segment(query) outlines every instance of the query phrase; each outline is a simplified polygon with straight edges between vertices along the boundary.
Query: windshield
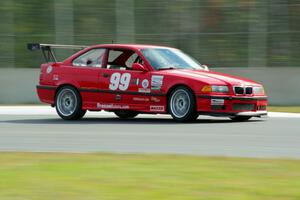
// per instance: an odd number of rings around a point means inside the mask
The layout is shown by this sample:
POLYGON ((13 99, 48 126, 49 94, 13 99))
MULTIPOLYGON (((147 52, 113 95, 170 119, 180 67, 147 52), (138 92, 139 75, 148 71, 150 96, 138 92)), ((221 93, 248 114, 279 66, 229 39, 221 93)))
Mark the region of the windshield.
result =
POLYGON ((200 69, 204 70, 200 63, 199 63, 194 59, 190 57, 181 51, 177 49, 165 48, 146 48, 141 50, 141 52, 149 62, 151 65, 155 70, 170 69, 200 69))

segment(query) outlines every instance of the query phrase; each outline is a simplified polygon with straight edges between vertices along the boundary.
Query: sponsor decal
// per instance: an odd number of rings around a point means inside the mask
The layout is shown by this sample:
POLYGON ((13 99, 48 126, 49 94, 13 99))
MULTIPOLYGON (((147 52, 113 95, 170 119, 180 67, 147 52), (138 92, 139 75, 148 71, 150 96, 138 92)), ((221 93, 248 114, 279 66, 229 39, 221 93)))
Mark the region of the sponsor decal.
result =
POLYGON ((133 97, 134 102, 135 101, 139 101, 148 102, 149 100, 149 98, 137 97, 133 97))
POLYGON ((143 93, 150 93, 150 88, 138 88, 138 92, 143 93))
POLYGON ((51 65, 49 65, 46 70, 47 75, 48 74, 52 72, 53 68, 51 65))
POLYGON ((211 105, 224 105, 224 99, 211 99, 211 105))
POLYGON ((121 99, 121 95, 120 94, 116 94, 115 99, 116 101, 120 101, 121 99))
POLYGON ((142 86, 144 89, 148 88, 149 84, 149 81, 146 79, 145 78, 142 82, 142 86))
POLYGON ((132 78, 130 82, 130 84, 134 85, 138 85, 139 83, 139 78, 132 78))
POLYGON ((151 101, 153 102, 157 102, 155 103, 160 102, 160 99, 156 97, 151 97, 151 101))
POLYGON ((163 82, 163 77, 165 76, 157 75, 153 75, 151 78, 151 89, 154 90, 160 90, 162 86, 163 82))
POLYGON ((97 103, 97 108, 102 109, 129 109, 129 106, 127 105, 110 104, 107 104, 97 103))
POLYGON ((162 112, 166 109, 165 108, 164 106, 150 105, 150 111, 153 111, 162 112))
POLYGON ((59 76, 55 74, 53 76, 53 80, 56 81, 58 81, 59 80, 59 76))

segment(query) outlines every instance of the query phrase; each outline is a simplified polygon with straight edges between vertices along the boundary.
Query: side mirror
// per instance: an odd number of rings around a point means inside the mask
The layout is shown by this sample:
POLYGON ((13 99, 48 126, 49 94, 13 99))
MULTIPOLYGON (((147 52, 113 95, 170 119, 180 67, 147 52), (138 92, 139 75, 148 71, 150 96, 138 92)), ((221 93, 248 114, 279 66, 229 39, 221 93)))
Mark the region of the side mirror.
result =
POLYGON ((203 64, 201 65, 204 69, 204 71, 209 71, 209 69, 207 65, 203 64))
POLYGON ((92 64, 92 60, 90 59, 89 58, 86 62, 86 64, 87 66, 92 64))
POLYGON ((148 71, 144 66, 138 63, 133 63, 132 68, 132 70, 139 71, 145 71, 143 72, 148 71))

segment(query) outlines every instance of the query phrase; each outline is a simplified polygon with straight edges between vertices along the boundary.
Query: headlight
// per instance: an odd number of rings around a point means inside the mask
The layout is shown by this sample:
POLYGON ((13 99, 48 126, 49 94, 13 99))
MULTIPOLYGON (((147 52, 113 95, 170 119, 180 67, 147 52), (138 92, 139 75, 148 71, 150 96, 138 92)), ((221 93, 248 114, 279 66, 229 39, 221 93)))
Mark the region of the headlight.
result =
POLYGON ((212 92, 213 92, 228 93, 229 91, 228 87, 226 86, 212 86, 212 92))
POLYGON ((228 86, 223 86, 211 85, 207 85, 203 87, 201 91, 204 92, 211 92, 224 93, 228 93, 229 91, 228 86))
POLYGON ((257 86, 253 87, 253 94, 258 95, 264 95, 265 93, 264 88, 261 86, 257 86))

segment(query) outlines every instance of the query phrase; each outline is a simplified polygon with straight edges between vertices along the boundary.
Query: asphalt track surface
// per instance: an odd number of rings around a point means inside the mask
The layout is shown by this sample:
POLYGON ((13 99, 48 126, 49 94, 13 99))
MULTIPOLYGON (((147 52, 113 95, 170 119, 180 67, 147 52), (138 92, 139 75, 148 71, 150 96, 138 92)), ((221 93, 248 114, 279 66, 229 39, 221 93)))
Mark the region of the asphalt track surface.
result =
POLYGON ((186 154, 212 156, 266 157, 271 158, 293 158, 300 159, 300 115, 274 113, 270 113, 271 116, 266 118, 254 118, 247 122, 233 122, 226 118, 217 118, 200 116, 196 122, 185 124, 174 122, 168 115, 139 115, 136 119, 124 120, 118 119, 114 114, 102 112, 98 113, 88 113, 86 117, 80 121, 63 121, 58 117, 53 109, 46 107, 34 107, 20 107, 10 108, 0 107, 0 151, 58 152, 106 152, 129 153, 153 153, 186 154))

